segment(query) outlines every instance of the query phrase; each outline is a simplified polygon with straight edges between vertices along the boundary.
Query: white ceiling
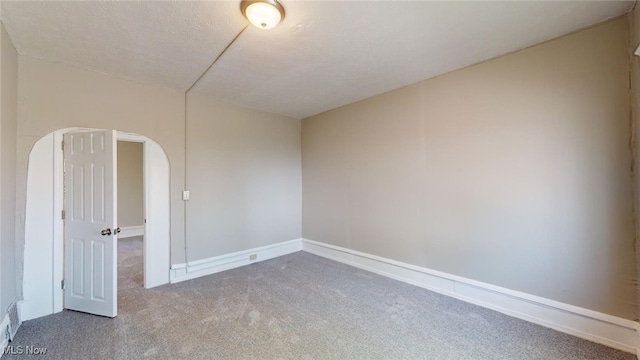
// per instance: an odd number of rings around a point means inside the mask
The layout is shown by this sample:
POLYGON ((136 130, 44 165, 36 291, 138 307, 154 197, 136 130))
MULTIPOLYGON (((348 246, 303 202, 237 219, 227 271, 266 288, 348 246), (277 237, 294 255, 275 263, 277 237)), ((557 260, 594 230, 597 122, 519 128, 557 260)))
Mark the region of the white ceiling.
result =
MULTIPOLYGON (((507 53, 592 25, 628 12, 634 1, 489 1, 485 2, 363 1, 303 1, 281 0, 286 10, 285 20, 273 30, 261 30, 251 26, 245 30, 192 91, 246 107, 299 118, 303 118, 507 53)), ((146 83, 186 90, 247 24, 239 9, 239 1, 123 2, 39 2, 2 0, 0 17, 19 52, 24 55, 68 64, 81 68, 146 83)))

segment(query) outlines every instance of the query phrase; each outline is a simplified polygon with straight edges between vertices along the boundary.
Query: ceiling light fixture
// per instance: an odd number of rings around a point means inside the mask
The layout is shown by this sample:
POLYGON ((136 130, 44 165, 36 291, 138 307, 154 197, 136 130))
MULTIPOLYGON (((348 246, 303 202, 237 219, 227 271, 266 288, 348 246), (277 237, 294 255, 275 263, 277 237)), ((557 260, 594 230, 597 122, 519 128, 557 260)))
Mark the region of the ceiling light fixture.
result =
POLYGON ((241 10, 244 16, 255 26, 261 29, 270 29, 276 26, 284 18, 285 14, 283 6, 276 0, 241 0, 241 10))

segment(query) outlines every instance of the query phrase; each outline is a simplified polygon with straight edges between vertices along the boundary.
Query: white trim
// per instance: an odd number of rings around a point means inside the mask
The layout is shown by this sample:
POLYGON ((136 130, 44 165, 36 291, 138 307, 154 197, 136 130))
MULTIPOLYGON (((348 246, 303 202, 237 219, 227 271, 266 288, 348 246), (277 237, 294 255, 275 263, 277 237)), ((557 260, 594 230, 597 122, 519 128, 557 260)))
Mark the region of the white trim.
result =
POLYGON ((143 167, 144 201, 143 207, 144 219, 144 233, 145 239, 143 243, 144 285, 146 289, 169 283, 170 269, 170 245, 171 241, 170 216, 171 207, 170 200, 170 165, 168 157, 161 145, 150 139, 133 134, 119 133, 118 138, 124 140, 128 137, 138 137, 139 140, 143 139, 143 167))
POLYGON ((200 260, 189 262, 185 264, 174 264, 171 268, 171 275, 170 279, 171 283, 175 283, 208 275, 258 262, 296 252, 302 250, 302 245, 301 238, 269 245, 250 249, 200 260), (254 260, 250 260, 250 255, 254 254, 258 257, 254 260))
MULTIPOLYGON (((52 306, 52 313, 62 312, 64 293, 60 285, 64 277, 64 247, 63 243, 64 221, 60 215, 64 206, 64 191, 59 190, 64 188, 64 157, 62 147, 57 145, 63 142, 63 131, 54 131, 53 136, 53 213, 53 233, 52 250, 51 254, 52 258, 52 282, 51 286, 52 306)), ((36 304, 27 304, 31 306, 26 306, 32 314, 24 319, 26 320, 50 314, 50 308, 41 308, 36 304), (45 313, 40 312, 45 311, 45 313)), ((31 190, 27 186, 27 197, 31 190)), ((27 284, 23 278, 23 285, 27 284)), ((43 299, 38 301, 45 301, 46 297, 43 299)))
MULTIPOLYGON (((94 131, 100 129, 79 128, 75 127, 57 130, 44 136, 37 141, 29 155, 29 170, 27 176, 27 183, 33 177, 32 170, 37 169, 36 173, 41 173, 46 168, 46 176, 52 180, 47 185, 45 196, 29 196, 34 187, 27 185, 27 200, 25 226, 25 275, 23 279, 23 292, 24 300, 23 309, 24 321, 63 311, 63 292, 60 286, 63 276, 63 221, 60 216, 63 206, 63 153, 60 145, 64 133, 94 131), (52 142, 51 147, 34 152, 40 142, 52 142), (32 214, 34 210, 39 214, 36 221, 32 214), (40 274, 51 274, 50 278, 40 274), (38 258, 29 264, 28 260, 38 258), (47 257, 40 261, 39 257, 47 257), (39 236, 40 232, 46 235, 39 236)), ((117 140, 143 143, 144 171, 143 170, 145 198, 144 208, 146 221, 144 234, 146 238, 143 251, 145 289, 168 283, 170 267, 170 170, 168 158, 160 144, 145 136, 117 131, 117 140)))
POLYGON ((60 145, 62 139, 61 134, 57 138, 55 133, 51 133, 35 142, 29 156, 25 216, 25 235, 23 273, 23 289, 22 293, 24 304, 23 319, 28 320, 54 313, 57 305, 62 311, 62 293, 59 285, 62 279, 62 265, 55 267, 55 255, 62 257, 62 243, 57 249, 55 235, 59 230, 62 234, 62 222, 61 215, 62 205, 61 196, 57 198, 54 189, 56 184, 62 187, 62 171, 56 174, 53 163, 62 166, 62 161, 56 162, 57 157, 62 158, 60 145))
POLYGON ((302 250, 311 253, 433 291, 490 309, 575 336, 627 352, 638 354, 640 339, 638 335, 639 323, 629 320, 532 295, 457 276, 369 254, 302 238, 302 250))
POLYGON ((134 142, 140 143, 144 143, 146 137, 133 133, 129 133, 121 131, 117 131, 117 141, 134 142))
POLYGON ((119 240, 120 239, 127 238, 138 236, 143 236, 144 234, 144 225, 138 225, 140 226, 135 226, 121 227, 121 231, 118 235, 119 240))
POLYGON ((4 349, 8 346, 9 340, 6 333, 5 329, 6 329, 10 322, 8 313, 6 314, 5 314, 0 325, 0 356, 1 358, 4 353, 4 349))

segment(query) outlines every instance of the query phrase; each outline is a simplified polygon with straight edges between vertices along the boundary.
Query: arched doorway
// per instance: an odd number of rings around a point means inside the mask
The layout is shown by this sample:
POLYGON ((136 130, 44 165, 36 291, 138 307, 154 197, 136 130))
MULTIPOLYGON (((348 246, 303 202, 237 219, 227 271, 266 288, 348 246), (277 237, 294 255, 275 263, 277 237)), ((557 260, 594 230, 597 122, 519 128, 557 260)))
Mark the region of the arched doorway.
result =
MULTIPOLYGON (((63 230, 64 222, 62 218, 63 192, 63 166, 62 139, 64 133, 101 130, 102 129, 69 128, 58 130, 39 139, 31 150, 28 167, 26 208, 23 292, 24 299, 22 309, 23 321, 63 311, 63 293, 61 285, 63 278, 63 230)), ((170 171, 168 158, 160 145, 154 141, 142 135, 121 132, 117 132, 117 140, 143 143, 145 240, 144 245, 144 281, 145 289, 169 283, 170 261, 170 193, 169 187, 170 171)))

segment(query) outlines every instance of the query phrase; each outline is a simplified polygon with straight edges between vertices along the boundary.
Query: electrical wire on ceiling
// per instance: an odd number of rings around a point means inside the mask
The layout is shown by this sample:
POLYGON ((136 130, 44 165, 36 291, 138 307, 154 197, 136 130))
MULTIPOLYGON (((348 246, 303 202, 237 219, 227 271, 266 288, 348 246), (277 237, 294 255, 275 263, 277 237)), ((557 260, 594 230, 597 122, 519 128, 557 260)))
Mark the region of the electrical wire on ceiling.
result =
MULTIPOLYGON (((240 4, 241 11, 249 22, 226 46, 211 63, 184 93, 184 142, 185 146, 184 161, 184 190, 188 189, 188 145, 187 98, 188 94, 235 42, 249 26, 252 24, 258 28, 267 30, 273 28, 284 18, 285 12, 281 4, 276 0, 242 0, 240 4)), ((187 240, 187 207, 185 203, 184 208, 184 235, 185 263, 188 263, 187 240)), ((186 200, 183 194, 183 201, 186 200)))
MULTIPOLYGON (((192 84, 184 93, 184 142, 185 146, 184 161, 184 166, 185 170, 184 175, 184 188, 188 190, 188 143, 187 139, 188 133, 187 110, 187 95, 195 86, 209 71, 214 65, 226 52, 231 46, 249 26, 251 24, 247 24, 227 45, 212 62, 192 84)), ((187 206, 185 202, 184 207, 184 233, 185 263, 187 263, 187 206)))

